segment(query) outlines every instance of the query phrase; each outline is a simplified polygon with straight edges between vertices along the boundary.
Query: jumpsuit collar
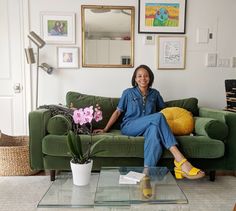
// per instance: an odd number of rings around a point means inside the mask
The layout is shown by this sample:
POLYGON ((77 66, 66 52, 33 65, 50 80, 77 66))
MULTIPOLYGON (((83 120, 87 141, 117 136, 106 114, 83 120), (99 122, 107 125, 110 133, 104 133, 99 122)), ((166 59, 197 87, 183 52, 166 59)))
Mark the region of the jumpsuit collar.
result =
MULTIPOLYGON (((137 85, 136 87, 135 87, 138 92, 142 97, 143 95, 141 91, 137 85)), ((147 90, 147 92, 146 96, 148 96, 150 91, 150 86, 147 90)))

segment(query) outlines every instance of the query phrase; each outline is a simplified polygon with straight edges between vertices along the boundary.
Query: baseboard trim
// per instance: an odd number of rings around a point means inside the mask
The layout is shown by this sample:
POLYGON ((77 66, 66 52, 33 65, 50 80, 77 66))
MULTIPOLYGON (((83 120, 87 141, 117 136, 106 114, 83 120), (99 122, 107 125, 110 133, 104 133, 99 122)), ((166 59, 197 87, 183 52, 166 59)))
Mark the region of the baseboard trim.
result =
POLYGON ((236 171, 226 170, 217 170, 216 172, 216 176, 236 176, 236 171))

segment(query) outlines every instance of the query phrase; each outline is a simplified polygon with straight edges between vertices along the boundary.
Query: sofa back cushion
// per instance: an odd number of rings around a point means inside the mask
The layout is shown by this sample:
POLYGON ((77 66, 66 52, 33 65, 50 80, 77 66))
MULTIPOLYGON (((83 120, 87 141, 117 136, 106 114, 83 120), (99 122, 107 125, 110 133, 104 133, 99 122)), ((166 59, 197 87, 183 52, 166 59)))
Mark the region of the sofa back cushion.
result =
MULTIPOLYGON (((91 105, 96 106, 97 103, 100 106, 103 113, 103 117, 102 121, 97 122, 93 122, 93 127, 94 129, 99 128, 104 128, 112 114, 115 110, 118 104, 119 100, 119 98, 102 97, 102 96, 89 95, 71 91, 69 91, 66 96, 66 103, 68 107, 72 106, 76 108, 83 108, 91 105)), ((166 102, 167 107, 180 107, 185 109, 189 111, 194 115, 192 116, 197 116, 198 114, 198 100, 195 98, 185 98, 187 99, 174 100, 166 102)), ((121 116, 111 129, 120 129, 120 125, 122 118, 122 114, 121 116)))
POLYGON ((199 115, 198 100, 197 98, 192 97, 190 98, 175 100, 173 100, 165 102, 166 106, 169 107, 178 107, 183 108, 187 110, 193 114, 193 116, 197 116, 199 115))
MULTIPOLYGON (((97 122, 93 122, 93 128, 95 129, 100 128, 104 128, 106 125, 113 112, 114 112, 117 106, 119 99, 120 98, 113 98, 98 96, 84 94, 76 92, 71 92, 71 91, 67 93, 66 98, 66 103, 68 107, 72 106, 76 108, 83 108, 92 105, 95 107, 98 104, 101 108, 103 114, 103 118, 101 121, 97 122)), ((119 119, 116 124, 114 124, 112 128, 117 129, 119 129, 120 121, 119 119)))

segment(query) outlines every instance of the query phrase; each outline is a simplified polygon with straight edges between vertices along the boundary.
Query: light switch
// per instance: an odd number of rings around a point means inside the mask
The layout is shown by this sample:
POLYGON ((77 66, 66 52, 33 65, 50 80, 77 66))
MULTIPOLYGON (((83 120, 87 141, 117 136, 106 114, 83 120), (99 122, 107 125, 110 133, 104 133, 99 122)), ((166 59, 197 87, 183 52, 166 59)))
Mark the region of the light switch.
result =
POLYGON ((208 53, 206 57, 206 66, 209 67, 216 67, 217 65, 217 54, 215 53, 208 53))
POLYGON ((232 68, 236 67, 236 57, 231 57, 231 67, 234 67, 232 68))
POLYGON ((197 37, 196 35, 197 41, 196 39, 197 43, 208 43, 209 39, 209 29, 207 28, 198 28, 197 31, 197 37))

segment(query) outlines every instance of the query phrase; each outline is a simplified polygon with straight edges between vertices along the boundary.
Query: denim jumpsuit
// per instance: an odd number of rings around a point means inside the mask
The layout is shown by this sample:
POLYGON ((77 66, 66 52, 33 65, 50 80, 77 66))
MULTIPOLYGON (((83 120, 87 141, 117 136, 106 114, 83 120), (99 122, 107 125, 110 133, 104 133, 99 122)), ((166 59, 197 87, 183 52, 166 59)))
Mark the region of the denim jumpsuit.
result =
POLYGON ((163 114, 159 112, 165 105, 163 99, 160 94, 156 89, 149 88, 147 93, 146 98, 143 97, 139 88, 138 87, 128 88, 129 89, 124 90, 117 107, 117 109, 124 113, 124 115, 121 126, 121 130, 122 134, 130 136, 144 136, 144 166, 152 167, 156 165, 160 158, 162 154, 163 150, 163 146, 168 149, 172 146, 177 145, 175 138, 169 127, 163 114))

